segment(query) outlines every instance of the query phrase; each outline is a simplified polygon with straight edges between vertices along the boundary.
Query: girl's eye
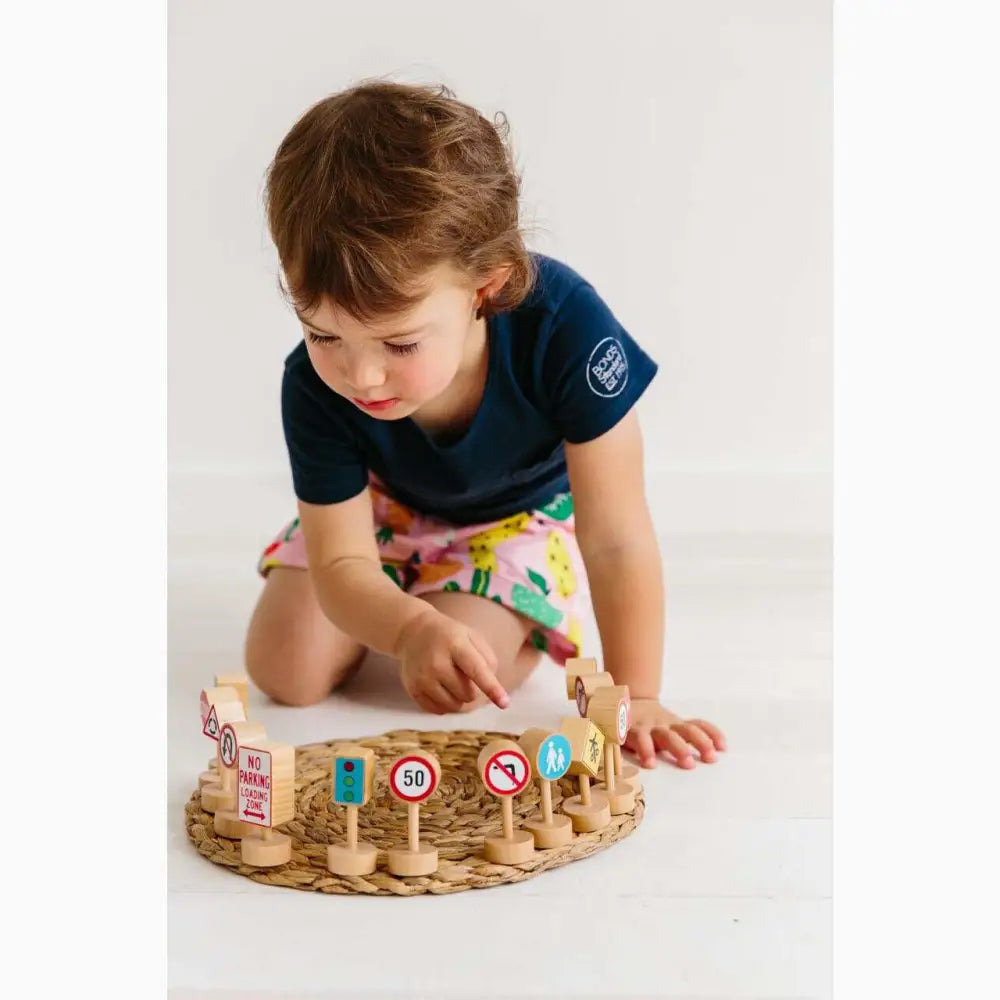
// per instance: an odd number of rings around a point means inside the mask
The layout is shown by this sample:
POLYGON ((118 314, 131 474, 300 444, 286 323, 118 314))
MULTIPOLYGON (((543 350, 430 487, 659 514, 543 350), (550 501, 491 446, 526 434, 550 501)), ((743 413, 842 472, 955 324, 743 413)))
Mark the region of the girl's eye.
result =
MULTIPOLYGON (((307 336, 310 342, 320 346, 330 346, 340 343, 340 337, 321 336, 310 330, 306 330, 307 336)), ((419 350, 419 342, 406 344, 385 344, 386 348, 392 353, 398 355, 407 355, 419 350)))
POLYGON ((323 336, 318 335, 311 330, 307 330, 308 339, 313 343, 322 346, 327 346, 339 342, 339 338, 323 336))
POLYGON ((419 346, 419 342, 407 344, 386 344, 386 347, 393 353, 399 355, 405 355, 410 354, 418 350, 419 346))

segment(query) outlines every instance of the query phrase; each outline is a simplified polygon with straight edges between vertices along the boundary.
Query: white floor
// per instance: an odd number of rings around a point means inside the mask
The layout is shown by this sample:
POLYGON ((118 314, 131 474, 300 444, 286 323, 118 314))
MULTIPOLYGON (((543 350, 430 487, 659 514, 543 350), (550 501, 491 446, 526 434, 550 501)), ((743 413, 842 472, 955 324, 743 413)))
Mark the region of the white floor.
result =
MULTIPOLYGON (((238 668, 243 628, 259 586, 253 575, 254 551, 217 551, 196 557, 172 547, 169 634, 169 982, 172 997, 286 998, 353 997, 451 1000, 549 997, 656 998, 820 998, 831 994, 831 593, 829 540, 814 536, 704 536, 663 539, 669 593, 666 689, 672 709, 706 717, 725 728, 731 748, 718 764, 684 772, 665 764, 645 776, 647 813, 638 833, 616 848, 521 884, 442 897, 390 898, 337 897, 261 886, 204 861, 187 842, 182 807, 213 748, 198 728, 198 694, 215 673, 238 668)), ((504 713, 491 707, 451 722, 409 711, 400 690, 384 695, 364 671, 347 693, 311 709, 280 709, 253 693, 254 715, 274 738, 294 743, 373 734, 398 727, 520 729, 557 722, 567 710, 560 672, 547 662, 504 713)))

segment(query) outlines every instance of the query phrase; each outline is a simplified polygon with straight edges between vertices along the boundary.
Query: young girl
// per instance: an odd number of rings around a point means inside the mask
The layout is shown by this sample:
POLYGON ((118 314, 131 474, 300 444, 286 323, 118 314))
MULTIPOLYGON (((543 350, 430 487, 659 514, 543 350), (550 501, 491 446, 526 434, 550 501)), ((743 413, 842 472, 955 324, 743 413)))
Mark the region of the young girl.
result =
POLYGON ((266 581, 247 636, 247 670, 257 685, 278 702, 303 706, 323 699, 358 667, 368 647, 398 659, 404 688, 417 704, 434 713, 460 712, 490 699, 501 708, 545 653, 558 663, 580 654, 581 625, 590 597, 601 636, 604 667, 631 691, 633 714, 627 745, 648 768, 664 750, 685 768, 725 748, 721 731, 704 720, 683 720, 660 704, 664 596, 658 548, 644 493, 641 437, 634 406, 658 368, 625 331, 591 285, 564 263, 526 251, 518 221, 519 182, 504 132, 444 89, 371 81, 322 101, 307 112, 283 140, 268 173, 267 217, 304 340, 285 360, 281 414, 300 514, 265 551, 258 566, 266 581))

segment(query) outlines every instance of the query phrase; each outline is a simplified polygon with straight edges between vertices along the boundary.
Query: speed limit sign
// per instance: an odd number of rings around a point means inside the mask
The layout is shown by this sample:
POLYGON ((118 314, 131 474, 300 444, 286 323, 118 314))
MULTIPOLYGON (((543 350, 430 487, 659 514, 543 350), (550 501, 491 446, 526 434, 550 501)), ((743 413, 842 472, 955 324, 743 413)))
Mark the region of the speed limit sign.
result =
POLYGON ((431 754, 420 752, 411 752, 399 758, 390 769, 389 778, 390 789, 397 798, 407 802, 421 802, 433 794, 437 786, 440 770, 438 762, 431 754))

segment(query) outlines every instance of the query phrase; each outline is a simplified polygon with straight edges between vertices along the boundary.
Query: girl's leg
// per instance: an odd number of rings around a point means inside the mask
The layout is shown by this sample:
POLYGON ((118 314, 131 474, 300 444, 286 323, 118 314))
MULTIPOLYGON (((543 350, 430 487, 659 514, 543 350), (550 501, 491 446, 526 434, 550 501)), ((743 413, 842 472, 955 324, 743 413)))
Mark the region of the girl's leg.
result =
POLYGON ((263 590, 253 613, 246 638, 245 655, 247 673, 257 686, 274 700, 283 704, 301 706, 318 703, 355 672, 364 657, 367 648, 342 632, 327 619, 320 608, 306 569, 275 567, 269 571, 263 590))

